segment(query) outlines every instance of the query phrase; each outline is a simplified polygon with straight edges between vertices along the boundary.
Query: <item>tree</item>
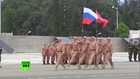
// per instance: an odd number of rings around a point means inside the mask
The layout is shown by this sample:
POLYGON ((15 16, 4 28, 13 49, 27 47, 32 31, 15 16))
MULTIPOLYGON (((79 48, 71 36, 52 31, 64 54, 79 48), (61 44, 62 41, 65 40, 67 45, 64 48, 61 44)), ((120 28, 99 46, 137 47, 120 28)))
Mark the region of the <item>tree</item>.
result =
POLYGON ((122 14, 122 22, 123 22, 127 25, 129 29, 132 29, 131 20, 128 13, 124 10, 122 14))
POLYGON ((71 36, 75 36, 73 35, 77 36, 81 35, 81 30, 82 24, 81 23, 82 17, 81 19, 82 14, 81 16, 80 11, 77 6, 74 6, 74 9, 71 21, 70 24, 71 22, 70 27, 71 25, 70 30, 71 31, 69 31, 71 36))
POLYGON ((12 25, 14 25, 16 31, 12 31, 15 33, 13 34, 24 35, 30 30, 32 31, 32 35, 38 35, 59 36, 63 36, 80 35, 81 29, 81 23, 82 19, 83 9, 84 6, 89 8, 93 10, 95 13, 95 11, 97 7, 98 11, 102 17, 108 20, 110 22, 107 24, 107 28, 103 29, 102 30, 101 25, 97 24, 94 21, 91 25, 87 26, 84 26, 85 29, 84 30, 87 36, 97 35, 96 34, 96 24, 98 28, 98 32, 101 32, 103 37, 108 37, 106 36, 113 37, 114 35, 114 31, 116 27, 116 10, 111 8, 113 7, 111 6, 115 6, 119 8, 119 22, 123 22, 132 30, 136 30, 140 29, 140 4, 140 0, 125 0, 125 3, 120 3, 119 1, 121 0, 4 0, 4 2, 2 2, 2 32, 11 32, 5 29, 11 28, 12 25), (9 21, 11 19, 5 19, 9 16, 5 16, 6 14, 4 13, 8 10, 14 10, 10 13, 13 15, 11 18, 13 20, 9 21), (12 21, 14 21, 9 25, 7 24, 12 21))
POLYGON ((3 19, 2 20, 3 24, 3 28, 2 26, 3 30, 2 28, 3 32, 11 32, 9 33, 13 32, 15 34, 16 29, 15 26, 14 14, 14 10, 12 9, 5 9, 5 11, 3 13, 3 19))
POLYGON ((118 29, 116 28, 114 32, 114 36, 118 37, 125 38, 129 37, 129 28, 123 23, 125 22, 120 22, 122 23, 119 23, 118 29))

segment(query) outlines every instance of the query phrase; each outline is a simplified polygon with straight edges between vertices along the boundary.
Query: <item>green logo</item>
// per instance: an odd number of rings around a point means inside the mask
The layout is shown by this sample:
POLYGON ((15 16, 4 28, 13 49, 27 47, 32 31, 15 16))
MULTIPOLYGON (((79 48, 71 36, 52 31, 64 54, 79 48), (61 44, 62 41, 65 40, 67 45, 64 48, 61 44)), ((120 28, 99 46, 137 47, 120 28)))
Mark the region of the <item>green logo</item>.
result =
POLYGON ((30 61, 22 61, 21 64, 21 69, 24 70, 30 70, 30 61))

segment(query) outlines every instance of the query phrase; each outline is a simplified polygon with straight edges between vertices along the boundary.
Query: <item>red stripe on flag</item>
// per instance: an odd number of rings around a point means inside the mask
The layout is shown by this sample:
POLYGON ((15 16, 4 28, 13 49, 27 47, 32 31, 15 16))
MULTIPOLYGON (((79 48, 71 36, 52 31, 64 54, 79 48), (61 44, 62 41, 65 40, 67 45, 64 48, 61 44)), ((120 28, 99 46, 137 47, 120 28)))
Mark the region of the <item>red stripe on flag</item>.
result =
POLYGON ((83 18, 82 23, 83 24, 88 24, 88 25, 92 23, 92 22, 93 21, 88 18, 83 18))

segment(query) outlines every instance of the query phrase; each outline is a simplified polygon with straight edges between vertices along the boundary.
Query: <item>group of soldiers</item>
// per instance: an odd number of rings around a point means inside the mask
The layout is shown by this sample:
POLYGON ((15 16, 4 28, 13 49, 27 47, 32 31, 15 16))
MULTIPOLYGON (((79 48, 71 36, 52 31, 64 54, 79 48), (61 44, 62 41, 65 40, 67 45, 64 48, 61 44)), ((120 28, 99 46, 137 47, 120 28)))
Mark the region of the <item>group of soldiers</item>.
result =
POLYGON ((112 61, 112 55, 114 51, 114 47, 112 43, 110 38, 107 38, 107 40, 104 44, 103 42, 101 38, 100 38, 96 41, 95 37, 93 36, 89 38, 89 41, 88 39, 85 35, 82 39, 81 41, 77 40, 77 37, 74 36, 73 38, 73 42, 69 44, 64 44, 61 40, 61 38, 59 38, 51 44, 48 44, 46 47, 46 44, 43 45, 42 50, 42 58, 43 64, 46 64, 45 61, 47 58, 47 64, 50 64, 49 61, 51 58, 51 64, 55 64, 56 65, 54 69, 52 70, 57 70, 57 69, 60 63, 63 67, 65 71, 66 67, 65 66, 66 63, 68 67, 72 64, 77 64, 78 69, 81 69, 81 65, 82 63, 86 64, 85 68, 90 69, 90 67, 93 63, 95 65, 94 69, 99 69, 99 64, 101 64, 103 69, 106 68, 106 62, 107 64, 108 60, 111 65, 112 70, 114 67, 114 65, 112 61), (56 63, 53 62, 56 61, 56 63))
POLYGON ((133 44, 133 39, 130 39, 130 43, 129 41, 128 46, 129 57, 129 61, 132 62, 132 55, 134 55, 134 61, 137 61, 137 54, 138 56, 138 61, 140 61, 140 39, 137 44, 137 40, 136 42, 135 40, 133 44))

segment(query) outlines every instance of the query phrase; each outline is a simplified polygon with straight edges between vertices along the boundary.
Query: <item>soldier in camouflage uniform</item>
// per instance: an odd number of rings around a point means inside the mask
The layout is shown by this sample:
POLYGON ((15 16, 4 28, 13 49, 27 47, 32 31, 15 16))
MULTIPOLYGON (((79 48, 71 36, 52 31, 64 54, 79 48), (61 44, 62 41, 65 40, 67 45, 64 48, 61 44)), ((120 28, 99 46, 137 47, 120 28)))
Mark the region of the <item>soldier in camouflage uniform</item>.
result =
POLYGON ((133 49, 134 53, 134 61, 138 61, 136 60, 137 58, 137 41, 134 41, 133 49))
POLYGON ((132 62, 132 61, 131 58, 132 60, 133 48, 133 42, 132 44, 133 40, 131 38, 130 41, 128 44, 128 51, 129 57, 129 61, 132 62))
POLYGON ((0 68, 2 68, 1 63, 1 58, 2 48, 0 46, 0 68))
POLYGON ((140 39, 137 45, 138 53, 138 59, 140 63, 140 39))

